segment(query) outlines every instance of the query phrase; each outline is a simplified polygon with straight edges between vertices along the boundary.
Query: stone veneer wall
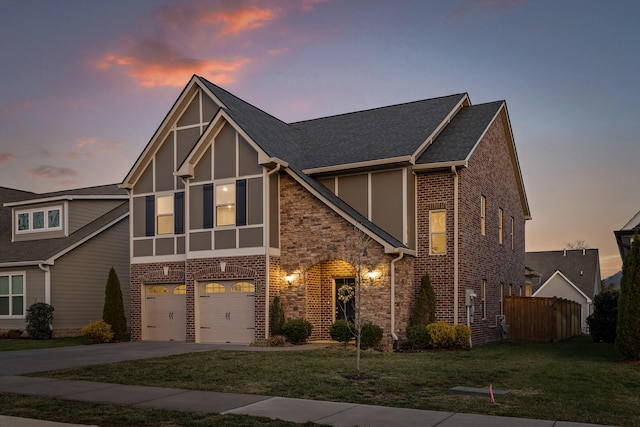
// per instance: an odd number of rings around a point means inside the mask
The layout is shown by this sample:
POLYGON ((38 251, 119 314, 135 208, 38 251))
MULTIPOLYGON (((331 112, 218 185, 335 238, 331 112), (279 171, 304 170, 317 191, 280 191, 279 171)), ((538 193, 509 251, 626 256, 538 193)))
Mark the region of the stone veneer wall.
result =
MULTIPOLYGON (((468 168, 459 170, 459 264, 458 323, 466 323, 465 289, 473 289, 478 296, 475 302, 475 314, 472 326, 472 336, 474 343, 495 341, 500 337, 495 317, 500 314, 499 287, 507 288, 509 284, 524 284, 524 214, 506 132, 504 119, 499 115, 491 125, 470 159, 468 168), (486 196, 486 236, 480 234, 480 195, 486 196), (487 319, 481 319, 481 284, 484 279, 487 283, 487 319), (505 244, 500 245, 498 241, 498 208, 504 209, 503 231, 505 244), (510 217, 515 219, 514 250, 511 249, 510 217)), ((435 290, 437 303, 436 314, 437 320, 454 323, 453 308, 454 303, 453 286, 453 276, 454 178, 450 171, 445 172, 423 173, 417 174, 418 214, 418 252, 414 280, 418 282, 424 273, 428 272, 435 290), (447 209, 446 255, 429 255, 429 213, 430 209, 447 209)))
MULTIPOLYGON (((305 318, 315 324, 311 339, 329 339, 328 331, 335 318, 334 291, 333 279, 337 277, 354 276, 353 268, 343 261, 354 255, 349 252, 346 236, 355 236, 360 233, 355 227, 311 194, 286 174, 280 174, 280 213, 281 241, 280 266, 282 275, 301 272, 294 286, 283 286, 280 291, 286 318, 305 318)), ((374 268, 383 272, 382 280, 374 285, 364 284, 361 311, 363 320, 372 322, 383 328, 387 345, 391 342, 390 333, 390 280, 389 275, 390 261, 398 255, 384 253, 384 248, 375 241, 370 241, 363 265, 368 268, 374 268)), ((413 257, 406 256, 396 266, 396 332, 404 332, 410 308, 416 291, 413 281, 413 257)))

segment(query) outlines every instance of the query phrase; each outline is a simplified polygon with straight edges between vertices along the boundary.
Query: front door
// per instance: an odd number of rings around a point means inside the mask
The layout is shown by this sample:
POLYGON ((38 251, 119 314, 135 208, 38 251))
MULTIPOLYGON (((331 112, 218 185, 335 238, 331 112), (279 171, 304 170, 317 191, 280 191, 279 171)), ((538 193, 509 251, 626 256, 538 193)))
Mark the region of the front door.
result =
POLYGON ((355 318, 355 278, 351 277, 347 277, 345 278, 335 278, 335 320, 346 319, 351 322, 354 322, 355 318))

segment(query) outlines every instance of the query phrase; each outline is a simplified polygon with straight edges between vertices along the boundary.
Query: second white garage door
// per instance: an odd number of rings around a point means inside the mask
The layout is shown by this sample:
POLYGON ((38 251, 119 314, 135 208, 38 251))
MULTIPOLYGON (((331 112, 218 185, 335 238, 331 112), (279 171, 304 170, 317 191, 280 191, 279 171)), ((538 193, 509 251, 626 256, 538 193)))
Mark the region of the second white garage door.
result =
POLYGON ((218 342, 229 343, 249 343, 255 340, 254 328, 255 316, 255 284, 249 281, 217 281, 213 282, 202 282, 198 284, 199 320, 199 341, 214 343, 218 342))

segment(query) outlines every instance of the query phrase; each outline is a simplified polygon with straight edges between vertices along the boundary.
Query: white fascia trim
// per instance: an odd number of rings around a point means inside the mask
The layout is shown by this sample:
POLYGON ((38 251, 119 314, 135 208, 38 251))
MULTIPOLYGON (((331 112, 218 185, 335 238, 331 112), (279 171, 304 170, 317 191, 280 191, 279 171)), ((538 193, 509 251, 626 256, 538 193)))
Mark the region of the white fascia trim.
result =
POLYGON ((637 226, 640 224, 640 211, 638 211, 631 220, 628 221, 620 230, 620 231, 627 230, 632 230, 637 226))
POLYGON ((48 261, 42 260, 36 260, 32 261, 24 261, 14 262, 0 263, 0 268, 11 268, 18 267, 37 266, 42 264, 43 265, 53 265, 48 263, 48 261))
POLYGON ((52 256, 42 263, 49 265, 54 265, 55 260, 57 259, 95 237, 116 224, 129 216, 129 212, 128 212, 108 223, 104 226, 75 243, 52 256))
POLYGON ((179 262, 183 262, 187 259, 184 254, 180 254, 176 255, 172 255, 154 256, 130 257, 130 264, 141 264, 158 263, 179 262))
MULTIPOLYGON (((138 170, 146 168, 148 164, 153 156, 151 153, 157 150, 156 145, 160 139, 164 139, 160 137, 168 133, 169 124, 173 121, 178 110, 185 107, 183 104, 186 98, 192 99, 193 95, 194 85, 204 91, 204 85, 197 76, 193 75, 170 110, 165 117, 140 155, 139 155, 134 164, 120 185, 119 188, 132 189, 135 183, 132 180, 138 170)), ((212 97, 214 101, 218 98, 212 97)), ((139 175, 135 180, 139 179, 139 175)), ((209 95, 210 93, 207 89, 209 95)))
POLYGON ((531 296, 534 297, 540 292, 551 282, 554 277, 559 276, 575 289, 578 293, 584 297, 587 303, 591 304, 592 300, 583 292, 568 278, 559 270, 556 270, 554 274, 531 296))
POLYGON ((98 195, 63 195, 65 196, 45 197, 47 198, 25 200, 13 202, 8 202, 3 204, 4 207, 11 207, 22 206, 45 203, 54 202, 64 201, 79 200, 123 200, 128 199, 129 195, 106 195, 102 196, 98 195))
POLYGON ((265 255, 267 254, 267 249, 264 247, 254 247, 250 248, 243 248, 225 249, 217 250, 195 251, 189 251, 186 256, 189 260, 193 259, 214 258, 225 257, 242 256, 265 255))
POLYGON ((433 141, 437 136, 450 122, 455 115, 462 109, 465 104, 470 104, 470 100, 468 94, 465 93, 461 99, 449 113, 420 146, 414 152, 411 157, 411 163, 415 164, 417 158, 431 145, 433 141))
POLYGON ((524 183, 516 149, 515 142, 506 105, 507 104, 503 101, 500 107, 476 142, 465 160, 468 162, 478 146, 488 131, 490 126, 503 111, 507 119, 506 121, 508 125, 507 128, 512 151, 512 160, 514 161, 517 174, 516 174, 519 188, 522 198, 523 207, 525 212, 524 216, 525 220, 530 220, 532 219, 529 206, 528 201, 524 187, 524 183))
POLYGON ((433 163, 423 164, 417 164, 412 166, 412 171, 419 171, 439 169, 444 169, 451 170, 452 165, 453 167, 468 168, 468 161, 454 161, 433 163))
POLYGON ((377 235, 363 226, 336 206, 304 181, 294 172, 289 167, 284 170, 297 182, 313 195, 320 200, 348 222, 373 239, 384 247, 385 253, 403 253, 414 256, 415 256, 417 251, 406 248, 394 247, 390 245, 377 235))
POLYGON ((398 157, 388 158, 362 162, 338 165, 327 166, 323 167, 307 169, 303 170, 303 173, 310 175, 333 172, 337 172, 345 170, 355 169, 379 166, 390 164, 403 163, 409 163, 413 160, 411 156, 402 156, 398 157))

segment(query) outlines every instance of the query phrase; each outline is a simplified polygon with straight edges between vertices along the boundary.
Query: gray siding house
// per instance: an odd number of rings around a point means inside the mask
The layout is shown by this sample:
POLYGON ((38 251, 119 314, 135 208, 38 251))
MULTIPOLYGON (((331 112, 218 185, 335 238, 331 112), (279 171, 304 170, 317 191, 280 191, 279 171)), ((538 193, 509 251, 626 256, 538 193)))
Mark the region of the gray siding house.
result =
POLYGON ((127 194, 115 185, 102 186, 39 194, 0 187, 0 332, 12 329, 25 329, 27 308, 35 302, 46 302, 54 307, 53 336, 79 335, 80 329, 90 322, 102 318, 105 286, 110 267, 114 267, 120 279, 127 318, 129 305, 129 254, 128 250, 129 228, 127 194))

